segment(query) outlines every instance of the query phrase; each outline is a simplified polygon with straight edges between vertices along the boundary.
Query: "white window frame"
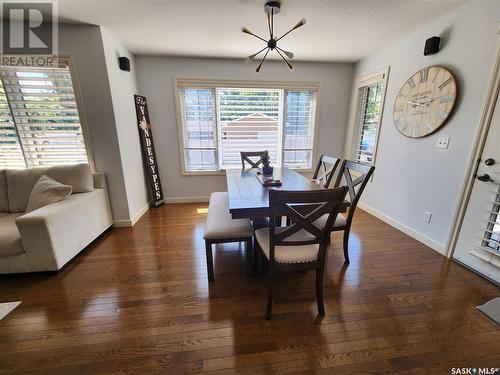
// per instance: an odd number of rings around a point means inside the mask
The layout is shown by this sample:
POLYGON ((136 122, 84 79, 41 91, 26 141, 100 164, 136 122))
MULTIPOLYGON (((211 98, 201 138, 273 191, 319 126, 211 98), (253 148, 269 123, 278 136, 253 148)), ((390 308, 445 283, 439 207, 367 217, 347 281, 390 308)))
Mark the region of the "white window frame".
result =
MULTIPOLYGON (((180 97, 180 90, 184 88, 192 88, 215 89, 223 87, 226 88, 261 88, 291 90, 312 90, 316 92, 316 110, 315 117, 313 146, 311 158, 312 162, 311 168, 304 168, 295 170, 306 173, 314 172, 318 140, 319 118, 321 94, 321 83, 312 81, 311 82, 299 81, 260 81, 238 80, 226 80, 222 79, 218 80, 209 79, 177 78, 173 78, 174 93, 175 101, 179 156, 182 176, 225 175, 225 170, 209 171, 204 170, 198 171, 187 171, 185 167, 184 153, 183 144, 182 113, 180 97)), ((283 127, 284 116, 280 115, 281 126, 283 127)), ((283 114, 287 111, 283 102, 283 114)), ((283 143, 284 137, 281 135, 283 143)), ((287 100, 283 97, 283 101, 287 100)))
POLYGON ((96 172, 94 158, 91 143, 90 133, 84 109, 83 100, 81 93, 77 70, 76 65, 72 56, 70 55, 58 55, 58 61, 65 63, 68 67, 71 77, 76 106, 77 106, 80 123, 80 127, 82 131, 83 139, 86 152, 87 156, 87 161, 92 171, 92 172, 96 172))
POLYGON ((358 93, 360 88, 364 87, 377 82, 383 81, 384 86, 381 95, 380 115, 379 116, 372 159, 371 166, 375 166, 380 136, 386 97, 388 79, 390 67, 386 67, 381 69, 360 77, 356 81, 356 85, 354 89, 352 116, 352 128, 349 145, 349 151, 346 155, 346 159, 352 159, 352 155, 354 142, 354 138, 357 133, 356 127, 359 126, 358 121, 358 115, 357 111, 358 107, 358 93))

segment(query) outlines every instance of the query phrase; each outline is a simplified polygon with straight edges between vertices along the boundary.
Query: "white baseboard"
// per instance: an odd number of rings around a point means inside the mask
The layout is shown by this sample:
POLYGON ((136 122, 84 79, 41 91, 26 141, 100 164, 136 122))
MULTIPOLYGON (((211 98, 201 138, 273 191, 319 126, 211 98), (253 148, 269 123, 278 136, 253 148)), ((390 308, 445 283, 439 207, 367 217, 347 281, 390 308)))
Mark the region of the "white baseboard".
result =
POLYGON ((368 213, 374 216, 390 225, 404 233, 429 247, 443 255, 446 253, 444 244, 441 244, 435 241, 423 234, 390 217, 371 207, 359 202, 357 206, 368 213))
POLYGON ((174 197, 166 198, 165 202, 168 203, 172 204, 181 203, 202 203, 209 202, 209 197, 207 196, 200 196, 198 197, 174 197))
POLYGON ((133 227, 138 220, 148 211, 151 206, 151 202, 149 202, 144 206, 135 214, 134 214, 130 220, 115 220, 113 223, 113 227, 133 227))

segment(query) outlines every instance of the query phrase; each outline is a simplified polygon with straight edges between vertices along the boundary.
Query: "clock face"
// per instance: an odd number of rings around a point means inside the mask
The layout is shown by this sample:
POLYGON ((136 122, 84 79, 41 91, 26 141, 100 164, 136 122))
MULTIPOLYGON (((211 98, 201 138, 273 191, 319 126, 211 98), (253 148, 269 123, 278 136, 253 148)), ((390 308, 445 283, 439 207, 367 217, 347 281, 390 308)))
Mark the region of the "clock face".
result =
POLYGON ((456 100, 457 88, 455 80, 451 72, 445 68, 438 66, 431 66, 422 69, 409 78, 403 85, 396 98, 394 105, 393 114, 395 126, 403 135, 414 138, 423 137, 432 133, 445 123, 452 111, 456 100))

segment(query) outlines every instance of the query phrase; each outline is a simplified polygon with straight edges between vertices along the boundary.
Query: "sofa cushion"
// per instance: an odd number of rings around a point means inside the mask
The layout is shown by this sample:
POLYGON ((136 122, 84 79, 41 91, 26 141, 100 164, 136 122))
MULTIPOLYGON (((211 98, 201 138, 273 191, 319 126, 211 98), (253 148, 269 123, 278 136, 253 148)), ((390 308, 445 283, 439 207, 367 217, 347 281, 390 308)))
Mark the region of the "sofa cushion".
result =
POLYGON ((15 222, 16 218, 23 214, 11 214, 6 216, 0 217, 0 257, 10 256, 14 256, 19 255, 24 253, 23 245, 22 244, 20 234, 17 227, 15 222))
POLYGON ((89 164, 83 163, 85 164, 61 165, 48 168, 46 175, 59 182, 66 185, 71 185, 73 193, 79 193, 90 192, 94 190, 93 176, 89 164))
POLYGON ((10 215, 10 212, 0 212, 0 218, 6 216, 10 215))
POLYGON ((8 198, 7 183, 6 170, 0 170, 0 212, 8 212, 10 211, 8 198))
POLYGON ((43 174, 32 189, 26 209, 26 213, 30 212, 50 204, 67 199, 71 194, 73 188, 69 185, 65 185, 43 174))
POLYGON ((73 193, 79 193, 93 191, 93 178, 92 173, 88 164, 77 164, 73 165, 65 165, 49 167, 33 168, 18 170, 11 169, 7 170, 7 176, 8 196, 10 211, 14 213, 24 212, 26 208, 33 187, 40 177, 44 174, 63 184, 72 186, 73 193))

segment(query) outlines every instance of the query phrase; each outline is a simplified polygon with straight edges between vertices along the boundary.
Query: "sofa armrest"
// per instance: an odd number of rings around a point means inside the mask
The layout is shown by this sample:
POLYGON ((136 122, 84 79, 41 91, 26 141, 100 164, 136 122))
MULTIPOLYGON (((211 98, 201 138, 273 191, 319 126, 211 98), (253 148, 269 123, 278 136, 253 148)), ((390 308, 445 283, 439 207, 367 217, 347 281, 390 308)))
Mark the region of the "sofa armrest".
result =
POLYGON ((48 205, 18 217, 16 221, 26 255, 32 271, 58 270, 112 224, 112 219, 106 189, 97 189, 91 192, 71 195, 68 199, 48 205))
POLYGON ((94 188, 97 189, 107 189, 105 174, 100 172, 94 172, 93 175, 93 180, 94 188))

